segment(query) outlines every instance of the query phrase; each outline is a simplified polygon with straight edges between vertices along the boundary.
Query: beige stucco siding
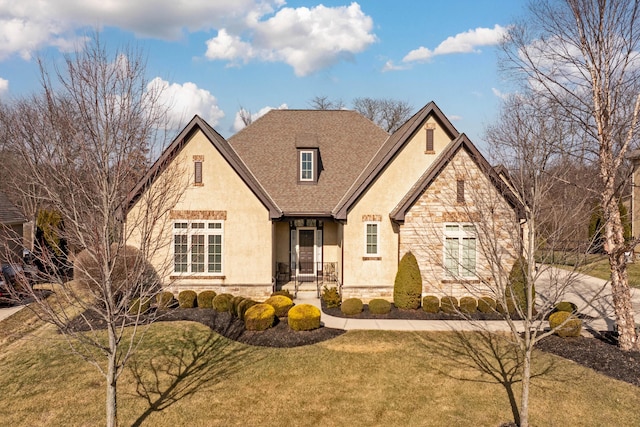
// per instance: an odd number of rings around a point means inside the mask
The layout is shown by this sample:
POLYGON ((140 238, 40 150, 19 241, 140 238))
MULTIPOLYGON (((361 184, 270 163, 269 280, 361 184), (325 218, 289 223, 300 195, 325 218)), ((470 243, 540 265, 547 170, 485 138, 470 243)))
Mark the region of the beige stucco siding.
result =
POLYGON ((460 150, 405 215, 405 221, 400 230, 400 253, 413 252, 417 259, 422 273, 424 294, 459 296, 501 295, 500 287, 504 286, 504 282, 518 253, 517 245, 520 225, 515 212, 484 173, 476 165, 465 150, 460 150), (443 264, 445 255, 445 224, 465 224, 475 224, 476 250, 476 274, 470 275, 463 280, 446 272, 443 264), (464 180, 464 203, 457 202, 457 180, 464 180))
MULTIPOLYGON (((261 295, 266 293, 270 290, 273 271, 272 258, 274 232, 267 208, 263 205, 202 132, 197 131, 174 159, 171 165, 177 168, 181 177, 176 180, 183 191, 180 199, 167 215, 158 238, 165 241, 167 247, 152 258, 153 264, 163 271, 161 275, 172 290, 193 289, 197 291, 204 289, 213 289, 221 291, 235 291, 240 295, 257 292, 261 295), (188 220, 190 216, 194 218, 224 220, 222 273, 203 277, 174 274, 166 269, 172 270, 172 218, 178 219, 182 217, 188 220), (202 161, 202 185, 194 184, 194 160, 202 161)), ((142 202, 138 202, 130 212, 127 218, 135 218, 141 211, 142 202)))
POLYGON ((419 130, 396 155, 355 204, 348 213, 347 222, 344 227, 344 297, 359 296, 366 300, 378 296, 388 298, 392 297, 393 285, 398 263, 398 238, 397 227, 390 221, 389 214, 428 168, 437 156, 451 141, 447 134, 431 116, 426 123, 435 125, 434 136, 434 154, 426 154, 426 127, 424 123, 419 130), (379 219, 379 253, 377 257, 370 257, 365 254, 365 222, 379 219))

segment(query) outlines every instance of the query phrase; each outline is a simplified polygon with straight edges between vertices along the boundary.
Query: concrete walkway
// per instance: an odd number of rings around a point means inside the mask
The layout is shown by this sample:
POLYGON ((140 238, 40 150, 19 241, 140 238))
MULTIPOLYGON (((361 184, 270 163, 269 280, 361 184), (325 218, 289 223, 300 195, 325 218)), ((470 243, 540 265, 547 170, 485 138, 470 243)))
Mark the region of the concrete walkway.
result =
MULTIPOLYGON (((577 305, 578 311, 596 319, 584 322, 585 335, 591 335, 588 330, 596 331, 613 330, 615 325, 615 318, 612 301, 610 285, 604 280, 581 274, 574 274, 564 270, 553 268, 546 268, 537 284, 537 300, 540 305, 547 301, 570 301, 577 305)), ((348 330, 383 330, 406 331, 469 331, 480 330, 498 332, 510 332, 510 328, 506 321, 455 321, 433 320, 377 319, 363 319, 345 318, 330 316, 323 312, 321 316, 321 320, 324 326, 334 328, 348 330)), ((640 289, 632 288, 632 297, 636 318, 636 322, 640 322, 640 289)), ((297 304, 305 303, 314 305, 320 308, 320 299, 311 297, 295 299, 297 304)), ((521 323, 516 321, 519 330, 522 330, 521 323)))
POLYGON ((1 321, 24 308, 26 306, 12 306, 10 307, 1 307, 0 310, 0 321, 1 321))

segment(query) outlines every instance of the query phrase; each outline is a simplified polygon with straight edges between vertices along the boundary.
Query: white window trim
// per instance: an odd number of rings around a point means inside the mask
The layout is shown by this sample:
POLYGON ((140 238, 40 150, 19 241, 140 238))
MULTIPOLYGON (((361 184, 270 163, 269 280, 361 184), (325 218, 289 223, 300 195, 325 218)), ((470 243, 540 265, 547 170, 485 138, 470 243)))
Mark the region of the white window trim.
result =
POLYGON ((478 248, 477 240, 478 240, 477 234, 474 230, 473 232, 464 230, 464 226, 473 226, 475 231, 475 225, 472 223, 452 223, 450 222, 443 225, 443 238, 442 243, 443 249, 442 256, 444 273, 449 278, 461 278, 468 279, 477 278, 478 248), (460 240, 464 238, 473 238, 475 241, 475 250, 474 271, 470 274, 466 275, 462 274, 467 271, 463 264, 463 247, 460 240), (448 253, 446 244, 447 238, 458 239, 458 246, 457 275, 447 269, 447 264, 446 260, 452 257, 448 253), (454 231, 447 230, 447 226, 451 226, 454 225, 458 226, 458 230, 454 231))
POLYGON ((380 221, 365 221, 364 224, 364 256, 367 257, 380 257, 380 244, 381 240, 380 235, 380 221), (376 253, 368 253, 368 241, 367 237, 368 237, 367 233, 368 225, 376 225, 376 253))
POLYGON ((300 150, 299 155, 299 180, 302 182, 314 182, 315 180, 315 150, 300 150), (303 158, 304 154, 311 154, 311 178, 303 178, 303 158))
POLYGON ((172 238, 171 253, 173 266, 172 271, 172 275, 193 276, 212 276, 210 275, 220 276, 224 276, 224 254, 225 250, 224 233, 224 221, 220 220, 185 220, 175 219, 172 225, 172 238), (191 237, 194 235, 204 235, 204 272, 192 272, 192 254, 191 249, 192 245, 191 237), (175 270, 175 235, 187 235, 187 272, 179 272, 175 270), (209 248, 208 235, 221 235, 221 248, 220 271, 209 271, 209 248), (176 228, 176 223, 186 223, 188 228, 176 228), (204 224, 204 228, 192 228, 192 224, 200 223, 204 224), (209 228, 209 224, 220 224, 220 228, 209 228))

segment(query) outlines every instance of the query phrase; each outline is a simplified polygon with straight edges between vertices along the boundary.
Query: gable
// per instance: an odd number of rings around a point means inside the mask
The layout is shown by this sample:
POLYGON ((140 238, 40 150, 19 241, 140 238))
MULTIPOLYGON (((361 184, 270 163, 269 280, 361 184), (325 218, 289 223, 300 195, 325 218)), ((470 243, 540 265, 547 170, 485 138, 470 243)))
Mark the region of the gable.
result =
MULTIPOLYGON (((461 134, 457 139, 453 141, 447 149, 440 154, 438 158, 407 193, 390 214, 391 219, 397 222, 403 222, 407 213, 411 208, 443 172, 447 168, 456 167, 452 162, 462 151, 467 155, 469 162, 463 166, 458 165, 458 174, 467 180, 474 176, 473 172, 479 172, 483 178, 488 179, 491 184, 515 211, 519 218, 524 218, 523 211, 524 207, 516 195, 490 165, 465 134, 461 134)), ((472 180, 468 185, 474 185, 472 180)))
MULTIPOLYGON (((337 219, 346 220, 348 211, 373 184, 376 180, 389 166, 397 157, 421 132, 425 132, 425 126, 431 122, 442 133, 446 140, 451 140, 459 136, 458 132, 433 101, 426 105, 406 122, 392 135, 387 140, 335 208, 332 212, 337 219)), ((436 154, 423 149, 420 156, 436 154)), ((425 162, 430 162, 433 157, 429 157, 425 162)), ((417 167, 423 163, 416 163, 417 167)))
POLYGON ((270 218, 275 219, 282 216, 282 212, 246 166, 242 160, 225 139, 212 128, 202 119, 196 115, 165 150, 143 178, 130 193, 126 203, 126 212, 130 210, 138 199, 176 158, 188 143, 197 135, 201 133, 211 145, 264 206, 268 209, 270 218))

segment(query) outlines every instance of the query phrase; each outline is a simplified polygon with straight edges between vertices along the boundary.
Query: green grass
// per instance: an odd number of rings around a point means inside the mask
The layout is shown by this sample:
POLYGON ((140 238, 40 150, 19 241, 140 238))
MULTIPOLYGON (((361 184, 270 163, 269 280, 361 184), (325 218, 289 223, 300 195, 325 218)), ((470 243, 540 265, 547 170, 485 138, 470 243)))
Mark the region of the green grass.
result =
MULTIPOLYGON (((488 375, 480 372, 464 353, 462 344, 453 333, 425 333, 374 331, 352 331, 332 340, 311 346, 288 349, 263 348, 244 345, 222 338, 200 324, 189 322, 155 323, 149 329, 135 360, 119 381, 119 420, 122 425, 172 426, 261 425, 295 426, 304 425, 340 426, 344 425, 427 426, 456 425, 496 426, 513 418, 505 388, 488 375)), ((104 424, 104 382, 93 367, 68 353, 68 347, 50 327, 41 327, 32 335, 0 344, 0 419, 4 425, 21 426, 43 425, 56 426, 104 424)), ((640 395, 638 388, 609 378, 558 357, 536 351, 534 372, 552 371, 534 379, 530 403, 532 425, 560 426, 601 425, 640 426, 640 395)), ((509 367, 511 352, 502 341, 502 363, 509 367)), ((479 334, 465 334, 475 348, 482 348, 479 334)))

